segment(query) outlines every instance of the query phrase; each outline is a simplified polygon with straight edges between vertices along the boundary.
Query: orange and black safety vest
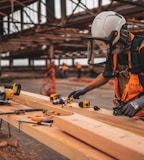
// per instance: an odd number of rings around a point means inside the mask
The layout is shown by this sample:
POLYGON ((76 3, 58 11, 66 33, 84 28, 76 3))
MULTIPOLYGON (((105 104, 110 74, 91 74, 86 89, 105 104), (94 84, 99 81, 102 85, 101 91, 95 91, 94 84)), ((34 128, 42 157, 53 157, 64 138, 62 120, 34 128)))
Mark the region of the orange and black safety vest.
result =
POLYGON ((82 67, 82 65, 81 64, 77 62, 76 64, 76 68, 79 69, 83 68, 82 67))
MULTIPOLYGON (((124 104, 141 96, 142 95, 144 95, 144 66, 141 66, 139 62, 139 58, 138 54, 140 53, 141 48, 143 48, 144 47, 143 38, 136 36, 135 37, 132 33, 131 35, 132 41, 132 46, 129 52, 128 53, 128 70, 129 78, 128 83, 126 83, 125 87, 122 93, 123 94, 120 94, 119 85, 119 81, 117 76, 114 77, 114 87, 115 95, 116 99, 124 104)), ((114 54, 113 56, 114 74, 117 70, 117 54, 114 54)), ((144 65, 143 63, 142 65, 144 65)))

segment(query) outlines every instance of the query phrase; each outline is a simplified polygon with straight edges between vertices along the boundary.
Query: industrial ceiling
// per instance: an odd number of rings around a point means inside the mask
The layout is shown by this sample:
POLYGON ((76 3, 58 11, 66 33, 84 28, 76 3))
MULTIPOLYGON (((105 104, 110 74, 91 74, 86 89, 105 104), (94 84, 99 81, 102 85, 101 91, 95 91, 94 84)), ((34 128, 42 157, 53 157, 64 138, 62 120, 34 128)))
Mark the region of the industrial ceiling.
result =
MULTIPOLYGON (((45 4, 47 13, 47 22, 41 23, 40 6, 43 1, 39 0, 0 0, 0 36, 1 34, 0 43, 0 49, 1 59, 15 59, 20 58, 51 59, 64 59, 85 58, 87 50, 87 39, 90 35, 90 30, 91 24, 94 18, 98 13, 102 11, 109 10, 115 11, 121 14, 126 18, 129 25, 131 26, 130 31, 137 34, 144 36, 144 0, 133 1, 131 0, 112 0, 110 4, 106 5, 102 5, 102 0, 98 0, 98 7, 96 8, 90 9, 84 4, 82 0, 68 0, 75 4, 75 7, 70 15, 66 16, 66 0, 61 0, 61 18, 56 18, 54 14, 55 12, 53 7, 55 2, 52 0, 46 0, 45 4), (37 2, 38 11, 37 12, 38 22, 37 24, 33 22, 31 17, 27 14, 27 17, 31 20, 30 23, 34 26, 26 29, 22 28, 24 24, 22 16, 19 22, 16 22, 13 17, 13 12, 20 10, 20 13, 24 12, 24 7, 28 9, 30 4, 35 3, 33 2, 37 2), (21 30, 14 33, 9 32, 6 34, 3 29, 4 19, 7 15, 8 28, 11 22, 16 26, 19 24, 21 25, 21 30), (80 7, 84 9, 82 12, 76 13, 74 12, 76 7, 80 7)), ((98 56, 104 56, 103 54, 98 56)))

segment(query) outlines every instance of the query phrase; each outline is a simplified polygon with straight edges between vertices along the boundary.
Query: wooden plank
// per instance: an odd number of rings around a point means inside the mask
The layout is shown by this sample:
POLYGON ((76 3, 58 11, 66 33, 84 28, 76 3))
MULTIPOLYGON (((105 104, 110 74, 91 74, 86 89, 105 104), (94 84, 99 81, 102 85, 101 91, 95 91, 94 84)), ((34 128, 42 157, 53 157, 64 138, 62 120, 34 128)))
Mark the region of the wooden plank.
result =
POLYGON ((143 136, 139 136, 130 132, 120 129, 95 120, 78 114, 74 114, 70 116, 65 116, 55 117, 55 125, 59 128, 81 140, 91 145, 96 148, 100 149, 100 150, 109 154, 116 158, 126 160, 131 159, 132 156, 135 160, 139 160, 143 158, 144 156, 143 147, 144 149, 144 138, 143 136))
POLYGON ((144 126, 142 121, 141 120, 137 120, 133 118, 125 117, 121 117, 113 116, 112 111, 104 109, 100 109, 99 111, 94 111, 93 108, 84 109, 79 107, 77 103, 72 103, 67 105, 62 108, 61 105, 54 105, 49 101, 49 97, 37 94, 24 91, 22 91, 20 96, 14 98, 13 100, 19 103, 28 105, 28 106, 36 108, 40 108, 40 107, 44 108, 48 108, 48 110, 54 110, 61 113, 61 115, 69 115, 75 113, 77 113, 91 118, 116 127, 124 129, 137 134, 140 135, 144 135, 144 126))
POLYGON ((61 107, 58 107, 51 104, 53 103, 50 103, 49 98, 49 97, 33 93, 24 91, 21 91, 21 92, 20 96, 15 96, 13 99, 13 101, 17 102, 18 104, 22 104, 35 108, 45 108, 49 110, 49 111, 53 111, 53 110, 60 113, 62 115, 69 115, 73 114, 73 112, 66 110, 61 107))
MULTIPOLYGON (((55 123, 53 124, 62 130, 88 144, 118 159, 131 159, 132 156, 135 160, 143 159, 142 158, 144 155, 143 149, 144 147, 144 139, 143 135, 140 135, 132 133, 123 129, 115 127, 99 121, 94 118, 90 118, 87 116, 83 116, 79 114, 74 113, 68 114, 64 116, 56 116, 54 119, 55 123)), ((44 106, 48 105, 47 106, 54 109, 59 109, 64 110, 59 106, 61 105, 56 106, 52 105, 47 98, 47 97, 29 93, 25 92, 22 92, 22 95, 16 98, 15 101, 22 101, 22 103, 27 104, 32 107, 44 106)), ((106 114, 101 114, 101 110, 99 113, 94 111, 93 112, 91 107, 89 110, 86 110, 90 113, 94 113, 93 117, 96 112, 97 113, 104 116, 100 117, 104 119, 106 118, 104 117, 110 117, 110 123, 115 120, 113 116, 109 114, 105 113, 106 114)), ((71 107, 69 106, 65 107, 65 112, 69 107, 69 110, 78 109, 76 110, 84 111, 84 110, 72 105, 71 107)), ((120 122, 122 118, 123 126, 127 121, 128 117, 121 118, 119 117, 114 117, 117 118, 120 122)), ((130 121, 129 122, 126 126, 126 128, 129 127, 130 121)), ((113 122, 117 124, 118 121, 113 122)), ((131 121, 132 125, 133 121, 131 121)), ((121 124, 120 128, 122 125, 122 122, 121 124)), ((133 120, 135 119, 130 119, 133 120)), ((139 122, 141 121, 136 121, 139 122)))
POLYGON ((95 112, 93 108, 80 108, 77 103, 73 103, 66 106, 65 105, 65 109, 70 110, 72 112, 78 113, 83 115, 94 119, 110 125, 127 130, 136 134, 143 136, 144 134, 144 122, 136 118, 131 118, 124 116, 113 116, 113 110, 109 110, 101 108, 100 110, 96 111, 95 112))
MULTIPOLYGON (((110 160, 114 159, 112 157, 105 154, 82 142, 67 134, 58 128, 53 126, 52 127, 39 125, 37 126, 31 125, 33 124, 23 123, 21 121, 20 127, 21 131, 22 131, 49 147, 62 154, 70 159, 87 160, 110 160)), ((0 119, 1 118, 11 124, 17 128, 19 128, 19 123, 18 125, 17 119, 28 119, 28 117, 40 114, 39 112, 35 112, 31 113, 27 113, 24 115, 0 115, 0 119)), ((12 106, 1 106, 0 109, 1 112, 5 111, 10 111, 21 108, 29 108, 28 106, 15 104, 12 103, 12 106)))

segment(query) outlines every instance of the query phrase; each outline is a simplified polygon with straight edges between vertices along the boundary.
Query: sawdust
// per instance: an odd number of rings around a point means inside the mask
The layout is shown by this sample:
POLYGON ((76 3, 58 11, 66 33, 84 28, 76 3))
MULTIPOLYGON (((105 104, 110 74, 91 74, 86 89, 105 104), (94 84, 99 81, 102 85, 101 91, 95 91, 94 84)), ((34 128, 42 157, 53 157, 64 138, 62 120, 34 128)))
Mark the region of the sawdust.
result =
POLYGON ((0 147, 0 160, 68 160, 67 158, 56 152, 50 148, 44 145, 33 138, 22 132, 18 132, 20 131, 14 127, 10 125, 10 128, 12 135, 10 138, 9 135, 7 125, 7 124, 4 120, 0 132, 0 143, 2 144, 0 147), (12 140, 10 139, 14 139, 12 144, 12 140), (18 143, 15 143, 16 142, 18 143))
POLYGON ((28 160, 28 159, 32 160, 33 158, 34 157, 29 157, 31 156, 25 154, 23 150, 22 152, 21 148, 20 150, 19 147, 7 146, 3 147, 1 147, 0 150, 0 160, 28 160))

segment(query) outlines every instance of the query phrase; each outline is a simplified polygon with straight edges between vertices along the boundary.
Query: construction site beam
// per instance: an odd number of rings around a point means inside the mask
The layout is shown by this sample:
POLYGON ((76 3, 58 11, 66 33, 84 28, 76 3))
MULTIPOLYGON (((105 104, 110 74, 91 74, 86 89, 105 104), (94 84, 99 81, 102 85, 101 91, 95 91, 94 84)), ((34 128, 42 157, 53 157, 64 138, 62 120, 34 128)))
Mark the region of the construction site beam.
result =
POLYGON ((61 13, 62 17, 61 20, 61 24, 64 25, 66 20, 66 1, 65 0, 61 0, 61 13))
POLYGON ((46 12, 47 18, 47 22, 49 22, 49 20, 52 21, 56 20, 55 19, 55 11, 54 4, 54 0, 46 0, 46 12))

